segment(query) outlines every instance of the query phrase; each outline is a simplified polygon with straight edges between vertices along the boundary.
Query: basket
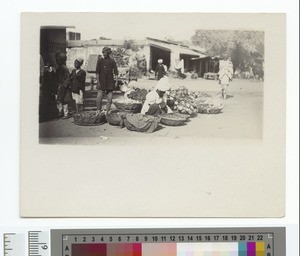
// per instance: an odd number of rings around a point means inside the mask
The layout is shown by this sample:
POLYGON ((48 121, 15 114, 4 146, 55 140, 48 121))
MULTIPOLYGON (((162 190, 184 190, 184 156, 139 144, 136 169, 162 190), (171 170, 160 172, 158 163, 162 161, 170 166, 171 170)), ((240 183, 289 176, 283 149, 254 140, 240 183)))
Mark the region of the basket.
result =
POLYGON ((91 126, 100 125, 106 123, 106 118, 104 113, 99 111, 85 111, 87 112, 73 114, 75 115, 73 116, 74 120, 74 123, 78 125, 87 126, 91 126))
POLYGON ((192 115, 186 114, 185 114, 177 112, 173 112, 173 114, 179 117, 184 118, 187 122, 191 116, 192 115))
POLYGON ((110 112, 106 117, 107 121, 110 125, 119 126, 123 126, 124 124, 123 118, 125 117, 126 113, 127 112, 121 112, 117 110, 114 110, 110 112))
POLYGON ((221 113, 221 112, 223 108, 223 106, 213 106, 209 104, 200 104, 202 105, 198 105, 197 108, 198 113, 207 114, 217 114, 221 113))
POLYGON ((142 107, 142 103, 125 103, 115 102, 114 104, 118 110, 123 111, 125 111, 133 113, 139 113, 141 111, 142 107))
POLYGON ((161 116, 160 123, 169 126, 179 126, 184 125, 187 120, 186 117, 181 117, 176 114, 168 114, 161 116))

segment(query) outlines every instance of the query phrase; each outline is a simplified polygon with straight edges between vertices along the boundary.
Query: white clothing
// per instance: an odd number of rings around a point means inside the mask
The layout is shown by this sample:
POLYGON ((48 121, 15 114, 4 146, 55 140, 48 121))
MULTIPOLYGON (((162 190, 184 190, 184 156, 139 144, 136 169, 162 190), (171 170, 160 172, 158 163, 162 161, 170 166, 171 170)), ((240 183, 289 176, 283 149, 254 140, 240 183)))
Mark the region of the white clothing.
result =
POLYGON ((83 93, 81 89, 79 92, 79 94, 73 93, 72 92, 72 97, 75 101, 76 104, 83 104, 83 93))
POLYGON ((68 104, 66 104, 58 103, 57 106, 59 113, 62 113, 63 111, 64 116, 67 117, 68 117, 69 112, 68 108, 68 104))
MULTIPOLYGON (((153 90, 146 95, 146 99, 142 108, 141 113, 144 114, 147 112, 148 112, 150 105, 156 104, 155 103, 159 105, 163 108, 166 106, 166 101, 164 97, 159 97, 158 92, 157 94, 156 90, 153 90)), ((168 113, 172 113, 172 111, 167 105, 168 113)))

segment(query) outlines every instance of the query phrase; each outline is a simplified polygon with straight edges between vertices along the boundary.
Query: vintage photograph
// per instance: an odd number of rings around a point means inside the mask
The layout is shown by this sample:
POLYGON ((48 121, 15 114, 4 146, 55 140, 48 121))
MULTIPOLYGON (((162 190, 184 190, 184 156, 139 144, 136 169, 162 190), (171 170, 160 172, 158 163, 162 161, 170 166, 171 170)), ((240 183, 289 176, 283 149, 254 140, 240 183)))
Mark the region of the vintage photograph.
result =
POLYGON ((72 24, 44 25, 40 27, 40 52, 39 99, 39 142, 47 144, 95 144, 99 139, 104 140, 116 139, 120 137, 160 137, 181 138, 262 139, 263 135, 264 69, 265 57, 264 30, 251 29, 207 29, 196 22, 197 16, 191 16, 191 21, 188 26, 182 26, 182 14, 165 15, 144 14, 144 18, 139 14, 121 14, 113 15, 100 14, 97 21, 114 26, 101 26, 87 22, 83 24, 79 21, 72 24))
POLYGON ((254 14, 154 13, 23 13, 21 21, 21 145, 20 208, 22 217, 283 217, 285 212, 285 16, 281 14, 254 14))

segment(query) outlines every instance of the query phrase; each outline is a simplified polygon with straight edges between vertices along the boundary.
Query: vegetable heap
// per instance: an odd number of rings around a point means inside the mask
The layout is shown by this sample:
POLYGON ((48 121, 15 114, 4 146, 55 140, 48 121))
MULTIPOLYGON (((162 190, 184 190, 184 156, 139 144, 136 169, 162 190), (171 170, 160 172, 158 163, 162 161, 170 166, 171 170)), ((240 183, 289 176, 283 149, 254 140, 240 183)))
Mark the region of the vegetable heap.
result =
POLYGON ((167 103, 173 110, 183 114, 188 114, 190 115, 194 113, 214 113, 209 110, 211 109, 223 109, 223 100, 213 98, 209 95, 203 92, 195 91, 190 91, 183 86, 179 86, 176 88, 171 90, 167 97, 167 103), (207 107, 203 110, 203 106, 207 107))
POLYGON ((126 96, 129 98, 133 100, 136 100, 141 102, 145 101, 146 97, 146 96, 148 92, 146 89, 135 88, 126 96))

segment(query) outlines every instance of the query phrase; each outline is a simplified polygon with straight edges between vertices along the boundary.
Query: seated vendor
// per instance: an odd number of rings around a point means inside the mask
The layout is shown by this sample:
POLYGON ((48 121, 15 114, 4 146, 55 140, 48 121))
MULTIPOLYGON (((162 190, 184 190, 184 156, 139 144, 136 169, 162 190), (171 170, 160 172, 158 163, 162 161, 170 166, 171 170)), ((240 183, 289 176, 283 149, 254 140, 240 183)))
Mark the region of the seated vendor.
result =
POLYGON ((164 80, 163 79, 159 81, 158 80, 157 86, 150 92, 146 95, 146 99, 142 108, 141 113, 147 115, 156 116, 154 117, 167 113, 172 113, 172 110, 167 106, 166 101, 164 97, 166 91, 170 90, 170 84, 164 80))

